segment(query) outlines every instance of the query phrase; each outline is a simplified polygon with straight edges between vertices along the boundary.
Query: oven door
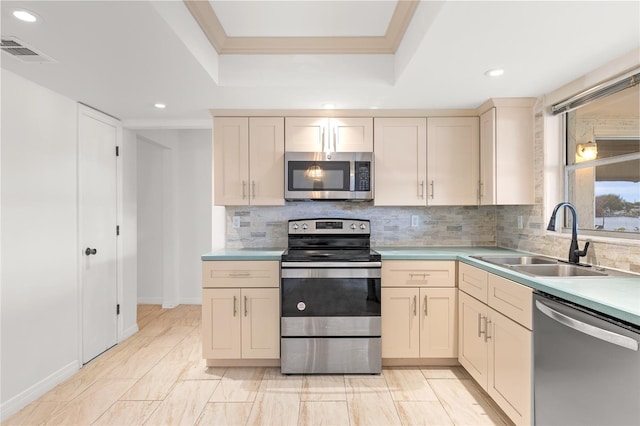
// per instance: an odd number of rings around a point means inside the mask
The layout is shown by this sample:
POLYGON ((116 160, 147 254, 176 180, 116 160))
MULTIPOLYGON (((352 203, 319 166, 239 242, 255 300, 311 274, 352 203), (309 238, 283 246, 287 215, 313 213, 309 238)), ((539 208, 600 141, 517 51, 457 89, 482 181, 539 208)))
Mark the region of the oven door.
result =
POLYGON ((381 326, 380 318, 381 312, 381 268, 282 268, 281 297, 282 336, 380 336, 381 326))

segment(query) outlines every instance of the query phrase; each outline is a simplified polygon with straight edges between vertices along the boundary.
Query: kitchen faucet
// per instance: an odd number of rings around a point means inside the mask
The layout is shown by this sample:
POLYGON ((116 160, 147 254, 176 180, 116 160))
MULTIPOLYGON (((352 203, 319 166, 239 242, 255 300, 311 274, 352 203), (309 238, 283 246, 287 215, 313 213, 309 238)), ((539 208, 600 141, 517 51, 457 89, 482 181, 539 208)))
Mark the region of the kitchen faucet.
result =
POLYGON ((556 231, 556 215, 558 210, 562 207, 566 207, 571 211, 572 217, 572 237, 569 250, 568 262, 574 264, 578 264, 580 257, 586 256, 588 248, 590 243, 587 241, 582 251, 579 250, 577 238, 577 213, 575 207, 570 203, 566 202, 562 202, 555 206, 548 225, 547 230, 552 231, 556 231))

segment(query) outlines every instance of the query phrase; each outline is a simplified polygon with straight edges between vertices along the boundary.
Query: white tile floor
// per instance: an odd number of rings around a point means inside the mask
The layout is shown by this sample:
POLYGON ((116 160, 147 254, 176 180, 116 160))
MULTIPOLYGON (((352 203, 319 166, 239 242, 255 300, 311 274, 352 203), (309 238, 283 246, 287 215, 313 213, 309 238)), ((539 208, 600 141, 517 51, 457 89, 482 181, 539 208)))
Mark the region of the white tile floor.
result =
POLYGON ((336 375, 282 376, 278 368, 206 368, 201 357, 199 305, 184 305, 166 311, 155 305, 140 305, 139 310, 139 333, 92 361, 77 374, 7 420, 2 425, 245 425, 349 425, 507 425, 512 424, 461 367, 423 368, 384 368, 381 376, 336 375))

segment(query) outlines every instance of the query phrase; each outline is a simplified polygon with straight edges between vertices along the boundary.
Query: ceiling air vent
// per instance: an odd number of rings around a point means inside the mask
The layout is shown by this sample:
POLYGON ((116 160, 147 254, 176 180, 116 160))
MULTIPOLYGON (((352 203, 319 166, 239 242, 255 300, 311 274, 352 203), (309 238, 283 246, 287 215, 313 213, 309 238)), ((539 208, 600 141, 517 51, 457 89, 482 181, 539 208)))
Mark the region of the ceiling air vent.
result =
POLYGON ((2 36, 0 47, 2 51, 10 54, 14 57, 24 62, 33 63, 50 63, 55 61, 51 58, 34 49, 15 37, 8 37, 2 36))

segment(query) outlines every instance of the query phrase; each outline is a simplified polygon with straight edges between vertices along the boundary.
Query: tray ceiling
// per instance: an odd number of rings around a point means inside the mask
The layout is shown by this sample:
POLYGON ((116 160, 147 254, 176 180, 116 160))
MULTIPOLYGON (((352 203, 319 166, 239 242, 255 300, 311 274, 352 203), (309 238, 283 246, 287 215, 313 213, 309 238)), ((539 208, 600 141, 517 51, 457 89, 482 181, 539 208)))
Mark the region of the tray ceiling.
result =
POLYGON ((245 1, 240 2, 184 0, 185 4, 215 49, 220 54, 303 54, 307 53, 340 54, 391 54, 395 53, 419 2, 410 0, 392 1, 245 1))

